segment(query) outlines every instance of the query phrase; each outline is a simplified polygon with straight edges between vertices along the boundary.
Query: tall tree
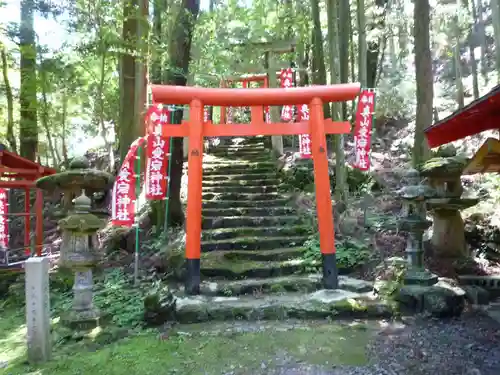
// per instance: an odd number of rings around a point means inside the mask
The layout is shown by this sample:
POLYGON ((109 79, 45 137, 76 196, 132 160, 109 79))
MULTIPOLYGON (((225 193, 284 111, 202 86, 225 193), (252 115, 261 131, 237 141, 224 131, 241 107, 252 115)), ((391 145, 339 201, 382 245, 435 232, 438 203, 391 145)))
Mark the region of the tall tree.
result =
POLYGON ((468 15, 470 16, 471 21, 469 25, 467 39, 467 43, 469 51, 471 72, 473 81, 473 91, 474 99, 477 99, 479 96, 478 68, 475 53, 475 46, 477 45, 477 41, 476 20, 476 13, 474 9, 474 0, 471 0, 471 4, 469 4, 469 0, 462 0, 463 6, 466 10, 468 15))
POLYGON ((13 152, 17 152, 17 143, 16 138, 14 132, 14 102, 12 88, 10 83, 9 74, 9 62, 6 48, 4 44, 0 42, 0 53, 2 68, 2 73, 4 84, 4 89, 7 102, 7 132, 6 137, 9 144, 10 148, 13 152))
MULTIPOLYGON (((190 53, 194 27, 200 8, 200 0, 182 0, 179 10, 176 13, 173 25, 174 25, 169 42, 168 53, 169 61, 166 72, 166 83, 171 85, 186 86, 190 60, 190 53)), ((184 216, 180 196, 182 172, 183 170, 183 138, 174 138, 172 150, 172 167, 171 171, 169 221, 171 225, 181 225, 184 221, 184 216)), ((177 110, 174 114, 174 123, 180 123, 182 119, 182 111, 177 110)))
MULTIPOLYGON (((341 0, 338 2, 339 10, 338 24, 339 36, 339 49, 340 71, 340 83, 347 83, 349 79, 349 45, 350 23, 350 16, 349 18, 350 9, 349 0, 341 0)), ((347 103, 342 101, 342 119, 346 120, 347 116, 347 103)))
POLYGON ((419 0, 414 2, 414 32, 415 54, 416 88, 417 103, 415 127, 415 134, 413 152, 413 165, 417 166, 427 158, 429 153, 429 149, 424 137, 424 130, 432 124, 433 108, 433 81, 432 60, 430 48, 430 7, 429 0, 419 0))
POLYGON ((34 25, 35 0, 22 0, 20 4, 21 10, 20 37, 20 135, 20 155, 35 162, 37 153, 38 143, 37 108, 37 89, 36 66, 36 49, 34 25))
POLYGON ((365 0, 357 0, 357 15, 358 37, 358 79, 362 87, 367 87, 367 52, 366 31, 365 0))
POLYGON ((384 41, 386 37, 384 30, 385 30, 385 21, 387 9, 390 0, 375 0, 374 14, 371 20, 367 25, 367 33, 372 36, 368 40, 367 63, 367 87, 372 88, 376 86, 377 75, 379 68, 379 56, 383 49, 384 41))
POLYGON ((492 17, 492 21, 494 28, 495 52, 496 61, 497 79, 498 83, 500 83, 500 0, 491 0, 492 17))
POLYGON ((137 15, 137 9, 139 6, 139 0, 123 0, 123 14, 122 37, 124 45, 122 51, 120 61, 120 93, 119 148, 121 161, 123 161, 131 144, 138 136, 135 111, 136 107, 136 99, 135 95, 136 89, 136 63, 137 33, 138 24, 137 15))
POLYGON ((480 44, 481 75, 482 75, 485 83, 488 83, 488 71, 487 73, 488 65, 487 59, 488 45, 486 35, 484 19, 484 14, 483 9, 482 0, 471 0, 473 18, 476 25, 476 32, 478 36, 480 44), (475 2, 475 1, 477 1, 477 8, 475 2))
POLYGON ((451 22, 452 35, 450 39, 451 39, 454 46, 453 49, 453 62, 455 73, 456 94, 456 98, 459 108, 463 108, 465 104, 464 103, 464 95, 463 75, 462 68, 460 36, 461 34, 458 12, 460 11, 460 1, 457 1, 457 5, 456 14, 451 22))
MULTIPOLYGON (((335 84, 340 83, 339 71, 340 71, 338 44, 338 17, 337 2, 334 0, 328 0, 327 3, 328 25, 328 36, 330 68, 330 78, 331 84, 335 84)), ((348 192, 346 176, 344 146, 344 140, 343 135, 334 135, 335 155, 336 164, 335 173, 336 180, 335 189, 335 195, 336 201, 346 203, 348 192)), ((338 103, 332 103, 331 114, 332 112, 332 119, 339 120, 341 115, 338 103)))
MULTIPOLYGON (((319 0, 311 0, 311 12, 313 24, 312 37, 312 80, 314 84, 323 85, 327 83, 325 62, 323 45, 323 41, 320 17, 320 7, 319 0)), ((324 112, 325 117, 330 117, 330 109, 328 105, 325 105, 324 112)))

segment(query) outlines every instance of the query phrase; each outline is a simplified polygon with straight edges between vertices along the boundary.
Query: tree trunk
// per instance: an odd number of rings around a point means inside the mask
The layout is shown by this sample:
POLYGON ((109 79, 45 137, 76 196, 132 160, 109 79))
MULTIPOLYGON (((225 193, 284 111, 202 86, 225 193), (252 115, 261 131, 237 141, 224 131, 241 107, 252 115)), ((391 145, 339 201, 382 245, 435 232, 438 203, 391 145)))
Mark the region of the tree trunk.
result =
POLYGON ((465 104, 464 101, 464 93, 463 78, 461 62, 460 48, 460 44, 458 34, 456 34, 457 36, 455 39, 455 44, 454 48, 453 57, 455 72, 456 94, 456 98, 459 108, 463 108, 465 104))
MULTIPOLYGON (((328 26, 329 55, 330 65, 330 79, 332 84, 338 84, 340 81, 339 73, 340 67, 339 68, 338 33, 338 16, 336 0, 327 0, 328 26)), ((336 161, 335 176, 335 194, 336 202, 341 202, 346 203, 348 195, 348 189, 346 175, 344 147, 344 138, 342 134, 334 136, 335 156, 336 161)), ((332 119, 336 120, 340 120, 340 109, 338 103, 332 103, 331 114, 332 112, 332 119)))
POLYGON ((43 70, 43 63, 42 65, 42 71, 40 74, 41 78, 42 110, 41 121, 46 134, 47 141, 48 143, 49 151, 53 160, 53 165, 58 165, 59 162, 56 155, 51 133, 48 122, 49 116, 49 104, 47 98, 47 78, 45 73, 43 70))
POLYGON ((66 137, 66 132, 67 112, 68 100, 68 96, 66 92, 63 92, 62 102, 61 131, 61 142, 62 152, 64 165, 67 169, 69 166, 69 162, 67 146, 66 137))
POLYGON ((20 46, 20 148, 20 155, 35 162, 38 145, 37 112, 37 93, 36 70, 36 48, 34 26, 34 17, 35 5, 34 0, 21 0, 20 46))
POLYGON ((122 37, 125 51, 121 54, 120 79, 120 106, 119 149, 121 163, 124 160, 129 148, 138 135, 136 132, 135 101, 136 59, 134 56, 137 43, 137 20, 136 7, 138 7, 138 0, 124 0, 123 5, 123 18, 122 37))
MULTIPOLYGON (((326 70, 323 46, 323 42, 320 18, 319 0, 311 0, 311 13, 313 22, 312 39, 312 48, 313 52, 312 59, 312 80, 313 84, 322 85, 326 85, 327 80, 326 75, 326 70)), ((328 104, 325 104, 324 109, 324 114, 325 118, 330 118, 330 109, 328 104)))
MULTIPOLYGON (((339 26, 339 50, 340 72, 340 83, 347 83, 349 79, 349 32, 350 28, 349 21, 350 17, 349 16, 350 11, 349 0, 341 0, 338 2, 339 10, 338 24, 339 26)), ((342 102, 342 118, 343 120, 347 119, 347 102, 342 102)))
POLYGON ((478 70, 477 63, 474 50, 475 48, 476 32, 475 34, 476 26, 476 16, 474 8, 474 1, 472 0, 472 13, 469 7, 469 0, 462 0, 463 5, 467 10, 472 19, 472 24, 471 22, 469 31, 467 38, 467 42, 469 51, 471 72, 473 84, 473 93, 474 99, 478 99, 480 94, 479 93, 478 70))
POLYGON ((417 105, 416 114, 415 136, 413 150, 413 165, 417 166, 429 157, 429 149, 427 143, 424 138, 424 130, 432 124, 433 98, 433 80, 432 61, 430 47, 430 7, 429 0, 420 0, 414 2, 414 32, 415 54, 416 86, 417 105))
POLYGON ((488 46, 486 36, 484 18, 484 13, 482 4, 482 0, 477 0, 477 14, 475 14, 476 8, 474 0, 472 0, 472 7, 473 11, 474 19, 478 26, 477 31, 479 36, 480 44, 480 53, 481 69, 481 73, 486 84, 488 83, 488 63, 487 58, 488 46))
POLYGON ((379 58, 380 48, 382 44, 382 41, 385 37, 385 19, 387 7, 389 0, 375 0, 376 13, 377 13, 373 20, 367 25, 367 30, 369 34, 382 35, 375 37, 368 42, 367 61, 367 88, 373 88, 376 86, 376 82, 379 64, 379 58), (381 32, 376 32, 377 30, 381 32))
MULTIPOLYGON (((199 12, 199 0, 183 0, 180 9, 177 13, 169 45, 169 60, 168 69, 166 73, 167 79, 166 83, 172 85, 185 86, 187 82, 187 78, 190 60, 190 54, 193 31, 195 22, 199 12)), ((172 158, 170 190, 169 224, 173 226, 178 225, 182 225, 184 221, 184 215, 180 198, 180 192, 183 169, 183 138, 174 138, 171 158, 172 158)), ((174 118, 175 123, 180 123, 182 119, 182 111, 175 111, 174 118)))
POLYGON ((492 16, 492 21, 494 28, 495 51, 496 63, 497 78, 497 82, 500 83, 500 0, 491 0, 492 16))
POLYGON ((104 92, 106 60, 106 56, 105 48, 102 48, 101 52, 100 71, 100 78, 98 88, 98 100, 99 106, 98 115, 100 128, 105 147, 108 152, 109 160, 108 170, 114 173, 115 169, 115 161, 114 148, 112 142, 109 142, 107 137, 108 133, 105 122, 105 107, 104 92))
POLYGON ((364 0, 357 0, 357 15, 358 37, 358 80, 363 88, 367 88, 367 53, 366 30, 365 4, 364 0))
POLYGON ((2 44, 1 46, 0 52, 2 64, 2 72, 4 83, 5 92, 7 103, 7 132, 6 137, 12 152, 17 153, 17 145, 16 138, 14 134, 14 109, 12 88, 10 84, 9 75, 8 77, 9 68, 7 54, 5 45, 2 44))

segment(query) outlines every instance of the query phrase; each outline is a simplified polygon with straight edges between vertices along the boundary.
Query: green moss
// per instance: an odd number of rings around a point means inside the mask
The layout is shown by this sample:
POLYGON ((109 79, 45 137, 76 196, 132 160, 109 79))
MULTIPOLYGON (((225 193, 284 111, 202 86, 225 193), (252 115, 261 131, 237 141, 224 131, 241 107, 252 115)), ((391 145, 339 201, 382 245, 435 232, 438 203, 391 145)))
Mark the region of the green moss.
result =
POLYGON ((72 232, 81 233, 83 234, 88 233, 93 233, 102 228, 106 224, 105 221, 92 214, 88 213, 73 213, 67 217, 60 220, 59 224, 62 228, 72 232))
POLYGON ((468 159, 460 155, 461 156, 447 157, 439 157, 433 158, 427 161, 420 166, 420 171, 423 176, 437 176, 455 174, 461 174, 463 169, 466 165, 468 163, 468 159))
POLYGON ((91 169, 69 170, 41 178, 36 181, 36 186, 41 189, 51 191, 58 188, 64 190, 73 187, 77 187, 86 189, 103 190, 110 186, 114 179, 112 175, 107 172, 91 169))
MULTIPOLYGON (((281 261, 293 259, 299 259, 303 254, 305 250, 303 247, 296 247, 294 248, 289 248, 266 250, 242 250, 224 251, 221 255, 228 260, 242 260, 265 261, 281 261)), ((217 252, 211 252, 212 256, 217 252)))
POLYGON ((113 375, 120 375, 125 372, 133 374, 198 374, 202 372, 209 375, 217 375, 229 372, 241 375, 261 372, 263 363, 270 369, 277 368, 279 359, 284 353, 295 361, 313 365, 338 366, 342 365, 361 366, 367 363, 365 348, 374 333, 373 329, 361 330, 339 325, 321 324, 284 331, 270 329, 253 333, 240 333, 230 332, 226 335, 215 335, 197 334, 211 329, 209 325, 198 325, 195 332, 192 328, 188 335, 171 335, 165 340, 160 340, 156 334, 148 333, 119 341, 99 350, 78 350, 72 353, 57 355, 55 360, 40 367, 35 367, 17 364, 7 370, 11 375, 23 374, 33 371, 55 375, 86 374, 95 373, 113 375))

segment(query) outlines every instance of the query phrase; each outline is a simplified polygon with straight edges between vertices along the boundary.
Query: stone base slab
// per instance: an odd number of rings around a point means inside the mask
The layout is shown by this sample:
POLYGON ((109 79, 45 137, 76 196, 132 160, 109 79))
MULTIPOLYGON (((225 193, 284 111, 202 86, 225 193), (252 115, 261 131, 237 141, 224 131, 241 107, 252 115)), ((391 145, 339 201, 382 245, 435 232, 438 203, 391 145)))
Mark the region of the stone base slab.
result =
POLYGON ((307 294, 299 293, 287 293, 279 295, 264 295, 258 298, 251 296, 218 297, 210 296, 194 296, 177 299, 177 320, 181 323, 196 323, 210 321, 237 320, 247 320, 251 321, 264 320, 302 319, 353 318, 387 318, 392 316, 394 312, 394 305, 377 300, 371 293, 358 293, 345 290, 322 290, 307 294))

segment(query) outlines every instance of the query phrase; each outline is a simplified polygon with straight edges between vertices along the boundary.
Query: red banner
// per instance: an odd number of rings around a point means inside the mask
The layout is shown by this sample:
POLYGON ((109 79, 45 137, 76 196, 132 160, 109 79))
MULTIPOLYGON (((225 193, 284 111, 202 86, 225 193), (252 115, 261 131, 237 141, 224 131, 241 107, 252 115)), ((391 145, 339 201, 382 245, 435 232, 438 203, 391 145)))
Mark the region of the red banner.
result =
MULTIPOLYGON (((280 88, 289 88, 293 87, 293 71, 291 67, 286 69, 282 69, 280 75, 280 88)), ((291 105, 285 105, 282 107, 281 118, 282 121, 291 121, 293 118, 294 107, 291 105)))
POLYGON ((0 252, 3 252, 2 256, 0 256, 0 264, 4 261, 8 264, 8 256, 7 254, 9 246, 9 237, 8 214, 9 210, 8 209, 8 189, 0 189, 0 252))
POLYGON ((138 149, 144 142, 146 138, 139 138, 131 146, 124 160, 114 184, 112 195, 112 225, 131 227, 134 223, 136 195, 136 186, 135 163, 138 149))
POLYGON ((226 123, 228 124, 232 124, 233 122, 233 109, 232 107, 228 107, 227 110, 227 118, 226 123))
POLYGON ((271 123, 270 107, 268 105, 265 109, 265 122, 267 123, 271 123))
POLYGON ((373 91, 363 90, 359 97, 354 131, 355 151, 355 163, 354 167, 360 170, 365 171, 370 169, 370 160, 371 138, 372 126, 375 103, 375 94, 373 91))
POLYGON ((161 124, 170 123, 171 112, 166 106, 158 105, 155 110, 150 116, 151 122, 155 131, 147 136, 147 140, 146 161, 147 159, 145 178, 146 198, 150 200, 160 200, 167 196, 167 192, 169 147, 170 139, 166 137, 161 137, 161 124))
MULTIPOLYGON (((299 150, 301 158, 311 158, 312 156, 310 134, 303 134, 299 136, 299 150)), ((309 109, 307 104, 303 104, 299 106, 298 115, 298 122, 305 121, 309 121, 309 109)))

